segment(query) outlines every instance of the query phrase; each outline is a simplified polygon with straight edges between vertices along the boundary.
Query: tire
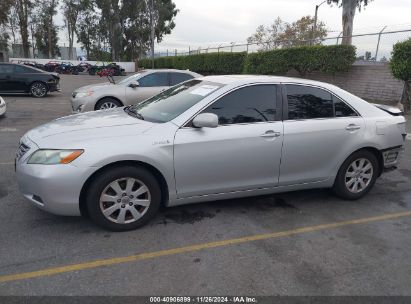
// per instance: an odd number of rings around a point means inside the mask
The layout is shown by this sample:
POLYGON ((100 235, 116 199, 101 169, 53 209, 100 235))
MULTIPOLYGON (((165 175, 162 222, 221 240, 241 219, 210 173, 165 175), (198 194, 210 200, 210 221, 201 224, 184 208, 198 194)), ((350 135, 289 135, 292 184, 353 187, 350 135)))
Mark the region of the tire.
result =
POLYGON ((144 225, 156 215, 161 203, 161 189, 158 182, 152 174, 144 168, 129 166, 113 167, 105 171, 98 175, 89 186, 86 200, 88 212, 93 222, 98 225, 110 231, 126 231, 136 229, 144 225), (103 196, 107 197, 109 201, 104 201, 103 196), (138 205, 143 203, 146 206, 138 205), (106 216, 102 211, 106 211, 106 216))
POLYGON ((35 82, 31 84, 29 91, 31 95, 32 96, 36 98, 41 98, 46 96, 48 92, 48 88, 46 84, 42 82, 35 82))
POLYGON ((90 69, 89 71, 89 75, 93 76, 96 75, 96 70, 94 69, 90 69))
POLYGON ((115 99, 110 97, 106 97, 97 102, 96 107, 95 105, 95 110, 105 110, 120 107, 122 106, 121 102, 115 99))
POLYGON ((335 181, 333 188, 334 193, 341 198, 348 200, 356 200, 366 195, 373 187, 378 176, 379 170, 379 164, 375 155, 369 151, 363 150, 354 153, 347 158, 340 168, 335 181))

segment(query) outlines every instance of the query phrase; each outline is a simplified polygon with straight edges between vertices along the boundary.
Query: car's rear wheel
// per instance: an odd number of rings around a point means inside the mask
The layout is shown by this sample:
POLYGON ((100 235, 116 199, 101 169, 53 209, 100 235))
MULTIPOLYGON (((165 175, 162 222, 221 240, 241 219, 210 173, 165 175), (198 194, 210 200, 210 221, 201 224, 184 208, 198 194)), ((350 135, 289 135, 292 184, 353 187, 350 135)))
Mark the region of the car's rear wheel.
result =
POLYGON ((90 217, 97 224, 111 231, 125 231, 135 229, 144 225, 153 217, 159 209, 161 201, 161 189, 158 182, 150 172, 143 168, 127 166, 113 168, 97 176, 90 185, 87 197, 87 206, 90 217))
POLYGON ((379 169, 378 160, 372 152, 364 150, 356 152, 349 157, 347 159, 340 168, 333 187, 335 193, 342 198, 350 200, 359 199, 368 193, 374 185, 378 175, 379 169))
POLYGON ((39 82, 34 82, 30 87, 30 94, 34 97, 39 98, 44 97, 47 95, 48 89, 45 83, 39 82))
POLYGON ((108 97, 100 100, 96 105, 95 109, 98 110, 105 110, 115 108, 123 106, 122 105, 119 101, 113 98, 108 97))

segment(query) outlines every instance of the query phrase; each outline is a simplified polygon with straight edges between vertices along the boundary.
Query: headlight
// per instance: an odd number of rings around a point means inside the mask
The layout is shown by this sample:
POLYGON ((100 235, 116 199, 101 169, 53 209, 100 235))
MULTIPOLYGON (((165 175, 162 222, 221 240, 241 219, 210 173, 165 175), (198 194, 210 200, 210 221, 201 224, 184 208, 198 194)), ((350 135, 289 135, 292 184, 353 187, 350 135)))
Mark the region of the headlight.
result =
POLYGON ((86 92, 80 92, 76 93, 76 98, 80 98, 90 96, 92 96, 94 92, 92 91, 88 91, 86 92))
POLYGON ((46 165, 65 164, 69 164, 80 156, 85 150, 50 150, 40 149, 33 153, 28 161, 28 164, 42 164, 46 165))

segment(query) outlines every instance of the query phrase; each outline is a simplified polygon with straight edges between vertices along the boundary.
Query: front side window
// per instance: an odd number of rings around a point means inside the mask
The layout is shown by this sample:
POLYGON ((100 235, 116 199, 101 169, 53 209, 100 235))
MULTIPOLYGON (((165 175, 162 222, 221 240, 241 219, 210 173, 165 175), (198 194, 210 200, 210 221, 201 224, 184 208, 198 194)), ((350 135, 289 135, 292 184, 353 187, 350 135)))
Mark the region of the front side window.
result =
POLYGON ((169 86, 168 75, 168 73, 162 72, 160 73, 153 73, 143 77, 138 80, 140 88, 141 87, 154 87, 169 86))
POLYGON ((334 117, 333 104, 332 95, 326 91, 316 88, 307 86, 297 85, 286 85, 287 96, 288 102, 288 119, 292 120, 299 119, 326 118, 334 117))
POLYGON ((31 73, 36 72, 34 71, 30 68, 24 66, 18 65, 16 65, 15 68, 15 73, 20 74, 24 74, 31 73))
POLYGON ((219 124, 226 125, 230 124, 249 123, 275 121, 276 109, 276 102, 277 86, 269 84, 270 85, 257 85, 241 88, 224 96, 203 111, 205 113, 215 113, 219 118, 219 124))

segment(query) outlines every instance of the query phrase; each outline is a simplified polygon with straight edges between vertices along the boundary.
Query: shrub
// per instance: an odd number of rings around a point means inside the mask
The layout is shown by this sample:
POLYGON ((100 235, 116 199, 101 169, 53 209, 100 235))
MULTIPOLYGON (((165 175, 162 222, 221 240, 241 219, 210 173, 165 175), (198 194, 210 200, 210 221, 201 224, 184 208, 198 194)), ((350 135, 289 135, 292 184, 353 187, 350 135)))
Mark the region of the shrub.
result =
POLYGON ((284 74, 290 70, 294 69, 299 72, 302 76, 309 72, 316 71, 320 71, 328 73, 333 73, 341 71, 347 71, 355 60, 355 46, 336 45, 334 46, 305 46, 274 50, 265 52, 254 53, 247 56, 244 72, 250 74, 264 74, 279 75, 284 74))
POLYGON ((395 78, 405 81, 411 81, 411 38, 405 41, 396 43, 393 48, 392 56, 391 60, 391 64, 390 64, 392 72, 395 78))
MULTIPOLYGON (((250 54, 242 53, 228 53, 224 52, 168 57, 155 58, 155 68, 167 68, 186 69, 206 75, 213 74, 217 75, 226 74, 242 74, 240 73, 255 74, 278 75, 284 74, 293 69, 297 70, 302 76, 309 72, 318 71, 329 73, 334 73, 348 70, 355 60, 355 47, 343 45, 325 46, 318 45, 316 46, 305 46, 281 49, 250 54)), ((144 59, 139 61, 139 66, 145 68, 151 68, 151 59, 144 59)))
MULTIPOLYGON (((219 53, 212 53, 181 56, 165 57, 155 58, 154 63, 155 68, 172 68, 184 70, 186 69, 206 75, 211 74, 241 74, 243 70, 244 62, 247 55, 246 53, 226 53, 223 52, 219 53)), ((139 68, 151 68, 152 66, 151 59, 143 59, 138 62, 139 68)))
POLYGON ((406 111, 410 110, 411 106, 411 38, 405 41, 396 43, 393 48, 392 56, 390 66, 394 77, 400 80, 404 81, 404 89, 401 102, 402 101, 404 105, 406 111))

